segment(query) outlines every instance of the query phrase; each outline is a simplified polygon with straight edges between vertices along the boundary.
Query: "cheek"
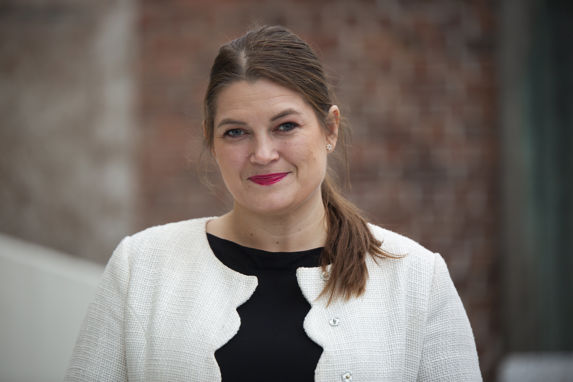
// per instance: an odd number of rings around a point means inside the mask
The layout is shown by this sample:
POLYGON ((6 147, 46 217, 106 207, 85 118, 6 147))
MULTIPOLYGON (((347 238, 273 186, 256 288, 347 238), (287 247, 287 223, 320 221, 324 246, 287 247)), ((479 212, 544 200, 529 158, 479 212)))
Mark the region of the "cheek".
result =
POLYGON ((237 173, 242 165, 243 161, 242 157, 242 153, 240 149, 228 148, 223 149, 215 149, 214 154, 215 160, 219 169, 222 174, 237 173))
POLYGON ((292 158, 294 158, 298 163, 298 167, 305 167, 309 171, 313 172, 318 171, 322 171, 326 169, 326 154, 322 146, 316 144, 311 146, 302 144, 294 146, 291 152, 293 154, 292 158))

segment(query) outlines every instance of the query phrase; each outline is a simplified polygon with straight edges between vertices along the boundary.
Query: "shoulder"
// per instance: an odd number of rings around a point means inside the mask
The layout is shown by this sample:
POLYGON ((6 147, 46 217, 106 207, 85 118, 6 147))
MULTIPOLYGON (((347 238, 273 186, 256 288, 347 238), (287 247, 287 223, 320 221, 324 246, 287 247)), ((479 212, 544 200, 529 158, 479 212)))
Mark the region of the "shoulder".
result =
POLYGON ((368 255, 367 262, 370 284, 374 289, 376 285, 384 286, 390 284, 420 299, 419 301, 428 301, 436 283, 446 282, 451 284, 451 279, 446 265, 441 255, 426 248, 414 240, 378 226, 370 224, 370 230, 381 243, 381 249, 387 254, 394 257, 374 258, 368 255))
POLYGON ((140 266, 155 266, 159 263, 188 261, 191 255, 203 253, 208 250, 205 226, 210 217, 204 217, 150 227, 134 234, 126 237, 119 244, 110 260, 110 263, 117 262, 129 263, 129 268, 140 266))
POLYGON ((368 256, 367 260, 369 275, 369 286, 378 296, 380 291, 394 295, 397 300, 404 302, 421 317, 434 306, 437 300, 451 301, 460 300, 453 284, 446 264, 440 254, 431 251, 412 239, 386 229, 373 225, 369 225, 371 231, 381 243, 381 247, 387 255, 395 256, 394 258, 386 257, 379 259, 368 256))
POLYGON ((381 243, 381 249, 388 254, 392 256, 398 257, 397 262, 425 269, 432 271, 435 263, 438 259, 442 259, 440 255, 426 248, 414 240, 397 233, 370 223, 368 226, 373 234, 381 243))
POLYGON ((205 226, 207 222, 212 217, 202 217, 204 218, 199 218, 164 224, 147 228, 128 237, 131 243, 148 245, 156 243, 174 242, 179 242, 183 240, 187 241, 195 239, 200 236, 206 234, 205 226))

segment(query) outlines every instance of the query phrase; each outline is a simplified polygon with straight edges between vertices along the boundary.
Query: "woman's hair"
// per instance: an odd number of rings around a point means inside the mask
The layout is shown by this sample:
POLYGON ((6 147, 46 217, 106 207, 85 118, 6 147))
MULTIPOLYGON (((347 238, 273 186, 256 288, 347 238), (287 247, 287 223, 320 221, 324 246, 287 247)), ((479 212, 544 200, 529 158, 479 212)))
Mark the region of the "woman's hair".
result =
MULTIPOLYGON (((222 46, 212 66, 209 83, 204 100, 204 117, 205 145, 212 150, 214 135, 214 122, 218 95, 227 85, 240 80, 253 81, 259 79, 266 79, 298 93, 313 109, 320 123, 327 129, 328 112, 334 103, 334 97, 327 82, 323 68, 316 55, 306 42, 282 26, 266 26, 248 32, 243 36, 222 46)), ((330 274, 321 295, 329 295, 329 301, 337 297, 348 299, 354 296, 359 296, 364 292, 368 276, 365 260, 367 253, 375 258, 394 257, 380 249, 381 243, 374 237, 357 208, 340 194, 328 174, 321 185, 322 197, 326 212, 327 226, 327 239, 321 255, 321 267, 325 270, 327 265, 331 263, 330 274)), ((346 128, 342 124, 339 129, 339 146, 345 149, 346 128)))

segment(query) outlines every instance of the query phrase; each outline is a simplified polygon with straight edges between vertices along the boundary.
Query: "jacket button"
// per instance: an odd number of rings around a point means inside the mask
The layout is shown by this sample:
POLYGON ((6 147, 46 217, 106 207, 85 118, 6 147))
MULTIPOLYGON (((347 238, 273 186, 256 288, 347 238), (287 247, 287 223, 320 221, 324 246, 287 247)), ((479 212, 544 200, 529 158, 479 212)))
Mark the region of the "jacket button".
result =
POLYGON ((321 273, 320 278, 324 281, 328 281, 330 276, 329 272, 327 271, 325 271, 321 273))
POLYGON ((352 380, 352 373, 350 372, 345 372, 345 373, 341 375, 341 377, 342 381, 347 382, 353 381, 352 380))
POLYGON ((333 327, 338 326, 340 322, 340 319, 338 317, 334 317, 329 320, 329 325, 333 327))

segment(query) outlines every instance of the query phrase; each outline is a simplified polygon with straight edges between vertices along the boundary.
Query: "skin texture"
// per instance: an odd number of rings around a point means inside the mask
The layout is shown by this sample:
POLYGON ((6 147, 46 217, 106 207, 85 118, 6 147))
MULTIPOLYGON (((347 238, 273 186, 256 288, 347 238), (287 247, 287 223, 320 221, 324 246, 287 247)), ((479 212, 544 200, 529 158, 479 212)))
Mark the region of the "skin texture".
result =
POLYGON ((335 147, 338 129, 339 113, 337 106, 332 106, 325 126, 319 122, 311 106, 297 93, 267 80, 260 79, 253 82, 241 81, 232 84, 220 92, 217 101, 217 112, 215 116, 213 154, 227 188, 234 200, 233 209, 227 214, 208 223, 207 231, 216 235, 248 246, 271 251, 288 251, 308 249, 323 245, 326 233, 320 187, 326 173, 328 152, 325 146, 329 143, 335 147), (258 184, 250 177, 276 173, 286 175, 280 181, 265 185, 258 184))

